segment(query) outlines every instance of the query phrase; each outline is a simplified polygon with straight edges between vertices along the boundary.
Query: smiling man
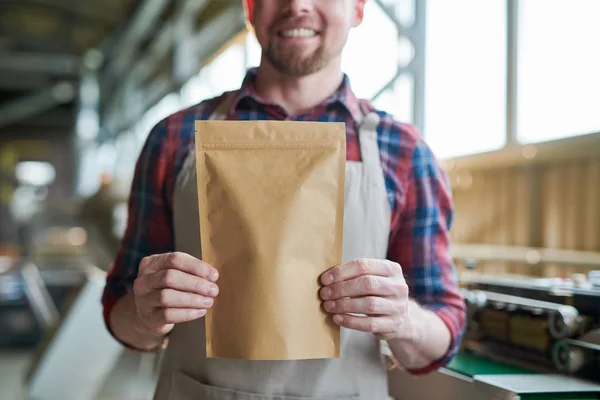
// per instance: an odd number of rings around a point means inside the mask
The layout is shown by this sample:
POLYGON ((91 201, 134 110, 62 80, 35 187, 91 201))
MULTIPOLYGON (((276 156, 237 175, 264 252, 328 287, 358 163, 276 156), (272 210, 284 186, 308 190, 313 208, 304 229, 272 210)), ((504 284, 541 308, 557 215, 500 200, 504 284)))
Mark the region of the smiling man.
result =
POLYGON ((446 364, 457 350, 465 322, 465 305, 458 288, 449 248, 449 231, 453 215, 451 192, 444 172, 414 127, 401 123, 364 100, 357 99, 341 66, 342 52, 351 29, 361 24, 366 0, 245 0, 246 13, 263 51, 260 66, 249 71, 239 90, 228 92, 165 118, 152 129, 137 164, 130 200, 130 218, 123 242, 107 281, 103 299, 107 328, 120 341, 131 348, 152 351, 169 339, 156 392, 155 400, 180 400, 357 399, 374 400, 387 398, 386 369, 381 357, 380 340, 388 342, 398 366, 416 374, 426 373, 446 364), (328 270, 320 277, 323 287, 319 293, 325 310, 342 329, 340 359, 284 361, 255 361, 206 358, 203 317, 219 295, 218 272, 200 259, 194 148, 194 120, 218 118, 232 120, 264 119, 345 122, 347 131, 347 161, 360 162, 361 167, 346 173, 343 263, 328 270))

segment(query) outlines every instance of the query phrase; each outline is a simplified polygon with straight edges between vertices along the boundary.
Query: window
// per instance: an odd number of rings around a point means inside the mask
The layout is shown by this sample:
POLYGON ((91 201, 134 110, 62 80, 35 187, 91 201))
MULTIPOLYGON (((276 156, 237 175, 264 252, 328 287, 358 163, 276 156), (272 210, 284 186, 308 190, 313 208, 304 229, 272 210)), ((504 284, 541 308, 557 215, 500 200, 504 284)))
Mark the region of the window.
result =
POLYGON ((208 65, 203 68, 198 75, 193 78, 182 87, 181 93, 183 105, 190 106, 215 96, 219 95, 225 91, 237 89, 241 84, 246 71, 245 64, 245 46, 241 44, 234 44, 228 48, 208 65))
POLYGON ((425 66, 425 101, 424 110, 425 120, 423 129, 426 140, 438 157, 445 158, 498 149, 504 145, 506 140, 506 0, 427 0, 425 66))
POLYGON ((246 54, 246 67, 249 68, 254 67, 258 67, 260 63, 262 50, 253 32, 248 32, 246 39, 246 48, 245 46, 246 54))
POLYGON ((386 90, 373 101, 374 106, 391 114, 398 120, 405 123, 413 123, 413 94, 414 86, 412 76, 408 75, 402 75, 395 80, 390 89, 386 90))
POLYGON ((596 0, 521 0, 518 46, 518 92, 517 137, 520 142, 537 142, 600 131, 600 53, 598 46, 600 35, 600 25, 597 20, 600 13, 600 1, 596 0))
POLYGON ((116 157, 114 169, 117 180, 115 183, 119 183, 123 187, 129 189, 130 182, 133 176, 136 163, 144 142, 137 137, 134 130, 127 130, 118 135, 115 141, 115 145, 116 157))
POLYGON ((398 69, 399 53, 398 32, 394 23, 374 1, 366 2, 363 24, 351 31, 343 54, 342 69, 348 74, 353 89, 357 96, 363 98, 371 98, 396 76, 398 69))
POLYGON ((132 130, 134 131, 139 141, 144 142, 153 127, 162 120, 182 108, 181 99, 178 93, 170 93, 164 97, 152 107, 146 111, 140 120, 132 130))
POLYGON ((415 21, 415 1, 421 1, 419 0, 381 0, 381 3, 390 9, 393 13, 396 19, 404 26, 412 26, 415 21))

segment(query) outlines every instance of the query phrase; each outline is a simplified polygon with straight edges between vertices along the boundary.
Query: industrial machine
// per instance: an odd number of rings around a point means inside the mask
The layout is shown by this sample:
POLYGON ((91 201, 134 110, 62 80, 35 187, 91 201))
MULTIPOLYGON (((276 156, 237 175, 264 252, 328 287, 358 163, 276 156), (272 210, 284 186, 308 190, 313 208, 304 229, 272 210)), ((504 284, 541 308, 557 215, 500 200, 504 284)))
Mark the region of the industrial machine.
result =
POLYGON ((600 253, 506 246, 474 245, 454 245, 454 259, 463 267, 460 282, 467 307, 467 326, 463 336, 459 352, 447 366, 425 376, 416 377, 397 369, 389 371, 390 394, 395 400, 422 399, 472 400, 483 399, 524 400, 531 399, 564 400, 569 399, 600 400, 600 270, 600 253), (587 269, 590 273, 558 278, 535 278, 531 276, 502 275, 486 275, 478 270, 481 262, 514 263, 540 269, 543 264, 574 266, 587 269))
POLYGON ((512 277, 486 276, 476 275, 462 281, 465 287, 463 292, 468 306, 468 323, 463 342, 464 349, 480 356, 542 372, 559 373, 600 382, 600 289, 590 281, 582 279, 579 283, 572 279, 519 279, 512 277))
POLYGON ((414 376, 397 369, 389 371, 390 396, 396 400, 421 399, 475 400, 480 399, 525 400, 532 399, 563 400, 569 399, 600 400, 600 287, 592 284, 593 279, 582 283, 560 279, 535 279, 530 277, 486 276, 478 273, 462 277, 461 284, 467 307, 467 325, 459 352, 447 367, 424 376, 414 376))

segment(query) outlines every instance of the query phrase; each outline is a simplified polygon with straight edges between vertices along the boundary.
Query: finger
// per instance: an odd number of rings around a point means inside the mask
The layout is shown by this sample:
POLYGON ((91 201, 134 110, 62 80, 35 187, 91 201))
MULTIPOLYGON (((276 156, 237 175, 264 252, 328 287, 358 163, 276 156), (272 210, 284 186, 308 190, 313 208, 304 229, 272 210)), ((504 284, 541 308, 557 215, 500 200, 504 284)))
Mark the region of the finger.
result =
POLYGON ((346 281, 338 282, 322 288, 320 291, 321 298, 324 300, 335 300, 347 297, 380 296, 392 296, 397 294, 399 290, 397 287, 398 285, 393 279, 377 276, 362 276, 346 281))
POLYGON ((338 282, 352 279, 360 276, 371 275, 388 277, 393 275, 398 272, 402 272, 399 264, 387 260, 367 259, 358 259, 356 260, 348 261, 332 268, 323 274, 321 280, 322 284, 327 285, 338 282))
POLYGON ((335 314, 333 317, 333 321, 338 325, 346 328, 364 332, 369 332, 379 334, 385 334, 395 332, 397 331, 400 325, 393 317, 380 317, 358 316, 343 314, 335 314))
POLYGON ((367 297, 352 298, 326 301, 323 306, 327 312, 336 314, 343 313, 350 313, 372 315, 402 315, 403 313, 401 309, 404 303, 395 302, 389 299, 373 296, 365 296, 367 297))
POLYGON ((203 296, 214 297, 219 293, 219 289, 217 285, 204 279, 186 273, 175 269, 169 269, 167 270, 162 270, 153 274, 140 277, 134 282, 134 289, 140 295, 145 295, 153 291, 163 289, 173 289, 179 291, 197 294, 203 296))
POLYGON ((179 308, 202 309, 211 307, 214 303, 214 298, 202 296, 197 294, 179 291, 171 289, 163 289, 158 291, 154 291, 148 295, 148 302, 146 306, 158 308, 179 308))
POLYGON ((139 275, 147 275, 161 270, 170 269, 175 269, 199 277, 206 279, 212 282, 217 282, 219 274, 217 270, 208 264, 188 254, 180 252, 169 253, 154 255, 142 259, 139 266, 139 275))
POLYGON ((191 309, 169 308, 162 308, 157 310, 153 313, 154 319, 158 325, 169 324, 175 324, 192 321, 206 315, 207 309, 191 309))
POLYGON ((173 324, 161 324, 157 326, 148 326, 144 327, 148 330, 147 332, 156 336, 162 337, 166 335, 172 330, 173 326, 173 324))

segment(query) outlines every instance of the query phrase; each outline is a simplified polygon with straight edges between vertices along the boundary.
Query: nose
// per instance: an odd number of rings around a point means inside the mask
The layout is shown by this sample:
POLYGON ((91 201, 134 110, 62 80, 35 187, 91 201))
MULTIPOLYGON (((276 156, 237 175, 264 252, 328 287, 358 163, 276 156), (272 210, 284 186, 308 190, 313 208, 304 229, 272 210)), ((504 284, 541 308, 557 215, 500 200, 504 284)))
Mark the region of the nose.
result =
POLYGON ((285 6, 285 12, 293 15, 297 15, 308 14, 313 10, 314 6, 314 0, 284 0, 285 6))

